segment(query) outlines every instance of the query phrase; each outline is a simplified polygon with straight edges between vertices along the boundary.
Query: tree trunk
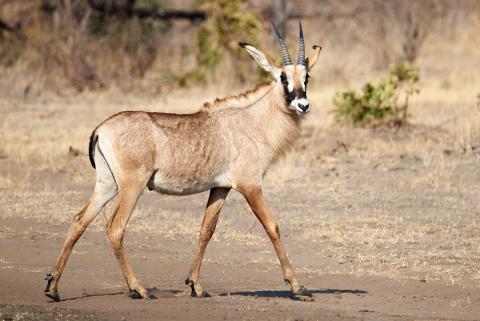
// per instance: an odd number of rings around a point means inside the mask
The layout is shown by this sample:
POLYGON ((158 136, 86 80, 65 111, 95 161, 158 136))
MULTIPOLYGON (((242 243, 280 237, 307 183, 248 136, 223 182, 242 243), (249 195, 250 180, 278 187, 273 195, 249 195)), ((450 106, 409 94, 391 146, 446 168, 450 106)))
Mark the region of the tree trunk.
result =
POLYGON ((272 8, 273 14, 273 21, 282 34, 282 36, 285 35, 286 21, 288 20, 291 10, 293 2, 292 0, 273 0, 272 8))

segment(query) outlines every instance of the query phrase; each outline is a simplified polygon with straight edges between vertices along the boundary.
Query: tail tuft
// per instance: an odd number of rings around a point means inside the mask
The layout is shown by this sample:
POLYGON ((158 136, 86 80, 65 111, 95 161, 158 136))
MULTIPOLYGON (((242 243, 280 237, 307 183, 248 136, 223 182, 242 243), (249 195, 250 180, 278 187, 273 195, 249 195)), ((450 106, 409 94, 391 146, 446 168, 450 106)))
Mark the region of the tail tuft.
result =
POLYGON ((98 140, 98 136, 94 131, 90 137, 89 146, 89 157, 92 167, 95 168, 95 163, 94 159, 95 153, 95 148, 98 140))

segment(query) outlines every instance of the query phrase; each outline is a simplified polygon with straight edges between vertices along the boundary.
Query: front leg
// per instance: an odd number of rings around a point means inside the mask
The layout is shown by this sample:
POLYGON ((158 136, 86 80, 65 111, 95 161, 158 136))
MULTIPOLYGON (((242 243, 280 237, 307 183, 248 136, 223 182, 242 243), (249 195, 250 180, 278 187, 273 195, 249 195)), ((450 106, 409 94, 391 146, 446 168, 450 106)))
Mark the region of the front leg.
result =
POLYGON ((280 234, 278 226, 272 214, 266 205, 263 196, 262 190, 260 186, 247 186, 237 189, 244 195, 252 210, 266 231, 274 247, 280 262, 285 281, 289 283, 291 287, 291 296, 293 299, 308 300, 312 300, 312 296, 310 291, 300 284, 288 259, 280 239, 280 234))
POLYGON ((191 287, 191 296, 198 297, 207 296, 200 284, 199 279, 199 273, 204 254, 209 241, 213 235, 218 219, 220 211, 230 190, 229 188, 215 188, 211 189, 200 232, 195 255, 188 277, 185 282, 191 287))

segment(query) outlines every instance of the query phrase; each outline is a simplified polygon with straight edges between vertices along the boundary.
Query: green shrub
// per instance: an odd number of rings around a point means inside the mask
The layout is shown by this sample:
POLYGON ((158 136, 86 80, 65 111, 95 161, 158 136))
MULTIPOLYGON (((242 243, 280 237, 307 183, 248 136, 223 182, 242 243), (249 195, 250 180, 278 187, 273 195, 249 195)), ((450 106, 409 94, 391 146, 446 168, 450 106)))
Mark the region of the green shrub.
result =
POLYGON ((357 126, 402 126, 407 124, 409 101, 410 96, 419 92, 417 85, 419 78, 419 71, 408 64, 404 63, 390 66, 389 74, 384 80, 377 84, 368 83, 363 86, 361 93, 358 93, 354 90, 349 90, 337 92, 333 98, 333 103, 335 107, 332 111, 337 122, 357 126))
POLYGON ((239 41, 247 40, 255 45, 258 44, 258 38, 262 23, 261 22, 258 15, 248 10, 248 3, 244 0, 198 0, 199 7, 207 13, 207 18, 201 24, 196 34, 196 41, 194 50, 196 61, 196 68, 181 77, 180 85, 186 85, 190 82, 200 81, 204 81, 214 74, 225 58, 229 58, 235 62, 233 68, 235 68, 234 74, 239 77, 241 81, 246 80, 252 71, 246 66, 250 66, 250 58, 238 44, 239 41))

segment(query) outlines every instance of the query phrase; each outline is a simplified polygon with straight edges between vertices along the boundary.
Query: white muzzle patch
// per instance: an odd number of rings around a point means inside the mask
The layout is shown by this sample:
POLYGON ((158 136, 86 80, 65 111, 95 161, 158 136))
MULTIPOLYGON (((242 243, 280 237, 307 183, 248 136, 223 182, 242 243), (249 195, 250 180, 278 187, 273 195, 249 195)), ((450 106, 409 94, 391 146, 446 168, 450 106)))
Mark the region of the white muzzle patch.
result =
POLYGON ((305 113, 309 111, 310 107, 309 101, 305 98, 301 98, 299 99, 295 98, 291 103, 291 107, 295 108, 296 112, 301 114, 305 113))

